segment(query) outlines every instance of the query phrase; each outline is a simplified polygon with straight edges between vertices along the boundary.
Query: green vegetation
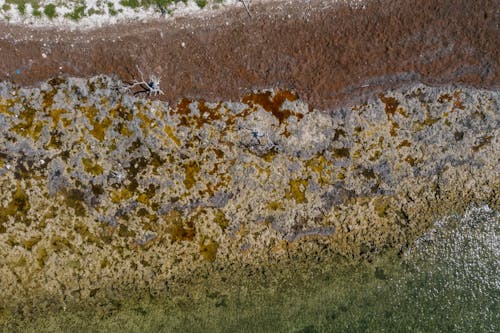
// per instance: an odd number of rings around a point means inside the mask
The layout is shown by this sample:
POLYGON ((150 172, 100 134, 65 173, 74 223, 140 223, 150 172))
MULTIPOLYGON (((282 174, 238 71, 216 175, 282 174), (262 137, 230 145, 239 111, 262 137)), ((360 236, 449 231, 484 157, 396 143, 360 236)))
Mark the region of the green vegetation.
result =
POLYGON ((144 7, 146 8, 154 5, 162 7, 165 7, 173 3, 179 2, 184 0, 120 0, 120 4, 124 6, 133 8, 144 7))
POLYGON ((38 3, 36 2, 32 2, 32 6, 33 10, 32 11, 32 15, 36 17, 40 17, 42 16, 42 12, 40 11, 40 7, 38 3))
POLYGON ((86 6, 84 5, 82 6, 76 7, 73 11, 64 15, 67 18, 69 18, 75 21, 77 21, 83 17, 85 16, 85 12, 86 6))
POLYGON ((107 3, 108 9, 108 13, 112 16, 116 16, 118 13, 116 9, 114 7, 114 3, 109 2, 107 3))
POLYGON ((172 0, 155 0, 156 5, 164 7, 172 3, 173 2, 175 1, 172 0))
POLYGON ((49 18, 52 19, 57 16, 56 10, 56 6, 54 4, 50 4, 46 6, 45 5, 44 11, 45 15, 49 18))
POLYGON ((127 7, 136 8, 140 7, 141 3, 140 4, 139 0, 121 0, 120 3, 122 5, 127 7))
POLYGON ((24 3, 18 3, 17 5, 19 13, 23 16, 26 14, 26 3, 22 2, 24 3))
POLYGON ((97 15, 101 15, 104 14, 104 11, 98 9, 92 8, 90 8, 87 13, 87 16, 97 15))
POLYGON ((207 0, 196 0, 196 4, 201 8, 204 8, 207 4, 207 0))
MULTIPOLYGON (((172 10, 167 8, 170 5, 175 4, 180 2, 187 3, 187 0, 119 0, 119 6, 109 0, 100 0, 95 3, 95 7, 91 7, 87 8, 87 2, 83 0, 54 1, 28 0, 5 0, 5 2, 0 8, 0 16, 7 18, 7 12, 14 7, 21 16, 31 15, 38 18, 45 16, 51 20, 58 16, 57 11, 58 6, 68 8, 72 11, 63 16, 72 20, 77 21, 84 17, 97 14, 102 15, 107 13, 111 16, 115 16, 122 12, 124 7, 135 9, 146 8, 152 8, 157 11, 165 12, 171 14, 172 10), (32 6, 29 9, 28 5, 32 6)), ((221 3, 223 0, 194 0, 199 8, 205 8, 209 2, 214 3, 221 3)))

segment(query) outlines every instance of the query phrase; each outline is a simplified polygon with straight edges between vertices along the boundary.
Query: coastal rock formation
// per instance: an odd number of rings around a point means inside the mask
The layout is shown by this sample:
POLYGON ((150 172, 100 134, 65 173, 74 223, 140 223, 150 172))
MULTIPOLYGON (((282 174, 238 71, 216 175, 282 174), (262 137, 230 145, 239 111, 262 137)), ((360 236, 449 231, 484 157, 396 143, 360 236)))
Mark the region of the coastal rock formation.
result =
POLYGON ((499 92, 454 86, 435 88, 419 84, 373 96, 366 103, 329 110, 314 110, 293 91, 275 89, 254 91, 240 100, 213 102, 184 99, 175 104, 134 96, 124 90, 122 82, 104 75, 90 78, 56 78, 32 88, 21 88, 6 82, 0 83, 0 274, 3 314, 32 302, 56 307, 132 290, 159 293, 179 281, 188 282, 211 269, 244 267, 247 275, 263 265, 272 269, 291 257, 300 262, 335 255, 366 260, 383 251, 404 251, 407 245, 426 230, 436 218, 475 204, 486 204, 498 210, 499 92))

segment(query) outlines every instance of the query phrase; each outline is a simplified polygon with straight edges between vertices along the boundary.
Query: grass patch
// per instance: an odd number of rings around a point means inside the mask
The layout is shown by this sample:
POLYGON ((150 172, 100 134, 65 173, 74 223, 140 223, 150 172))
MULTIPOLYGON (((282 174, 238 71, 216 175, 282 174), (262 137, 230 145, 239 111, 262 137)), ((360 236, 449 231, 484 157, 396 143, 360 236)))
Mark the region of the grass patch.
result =
POLYGON ((107 2, 108 12, 111 16, 115 16, 119 13, 118 12, 114 7, 114 3, 110 2, 107 2))
POLYGON ((54 4, 50 4, 46 6, 45 5, 44 11, 45 15, 50 19, 52 19, 56 17, 57 15, 56 10, 56 6, 54 4))
POLYGON ((38 9, 33 9, 32 14, 35 17, 40 18, 42 16, 42 12, 37 8, 38 9))
MULTIPOLYGON (((155 0, 154 3, 155 4, 158 6, 165 7, 175 1, 173 0, 155 0)), ((177 2, 176 0, 175 2, 177 2)))
POLYGON ((42 16, 42 12, 40 10, 39 4, 34 2, 32 2, 32 14, 33 16, 38 18, 42 16))
POLYGON ((87 13, 88 16, 91 16, 96 14, 100 15, 105 13, 101 10, 93 8, 90 8, 87 13))
MULTIPOLYGON (((120 4, 127 7, 136 8, 142 7, 144 8, 148 8, 152 6, 157 6, 161 8, 164 8, 173 3, 184 2, 185 4, 188 0, 120 0, 120 4)), ((205 0, 199 0, 205 2, 206 5, 207 1, 205 0)))
POLYGON ((197 3, 198 7, 203 8, 207 5, 207 1, 205 0, 196 0, 196 5, 197 3))
POLYGON ((141 5, 141 3, 137 0, 121 0, 120 3, 122 6, 134 8, 134 9, 140 7, 141 5))
POLYGON ((77 21, 83 17, 85 16, 85 12, 86 6, 84 5, 82 6, 76 7, 73 11, 64 15, 64 17, 77 21))
POLYGON ((166 7, 171 4, 176 3, 182 2, 187 3, 187 0, 141 0, 140 2, 142 6, 142 7, 147 8, 152 6, 165 7, 166 7))
POLYGON ((26 4, 24 3, 18 3, 17 5, 19 13, 23 16, 25 16, 26 12, 26 4))
MULTIPOLYGON (((107 14, 111 16, 115 16, 124 11, 122 8, 116 8, 114 4, 108 0, 98 0, 96 3, 97 8, 86 8, 86 1, 76 0, 72 0, 63 2, 63 6, 70 6, 70 11, 72 6, 75 6, 71 12, 64 14, 64 17, 78 22, 81 18, 97 14, 102 15, 107 14)), ((13 8, 17 8, 17 10, 21 16, 31 15, 35 17, 40 17, 45 16, 51 20, 58 16, 57 9, 58 5, 53 3, 42 6, 40 6, 40 0, 5 0, 5 4, 0 7, 0 11, 7 12, 13 8), (32 8, 31 12, 27 7, 28 3, 32 8)), ((168 6, 180 2, 187 3, 187 0, 119 0, 121 6, 135 9, 146 8, 154 8, 161 11, 171 13, 167 8, 168 6)), ((209 0, 195 0, 198 7, 203 8, 208 5, 209 0)), ((214 2, 222 2, 222 0, 214 0, 214 2)))

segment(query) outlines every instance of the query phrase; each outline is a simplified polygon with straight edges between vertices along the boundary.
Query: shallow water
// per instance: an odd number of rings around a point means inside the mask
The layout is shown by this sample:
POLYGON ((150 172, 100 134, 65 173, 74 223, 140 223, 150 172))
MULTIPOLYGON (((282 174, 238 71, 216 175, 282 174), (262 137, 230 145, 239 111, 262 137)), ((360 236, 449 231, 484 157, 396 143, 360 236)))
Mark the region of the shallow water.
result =
POLYGON ((498 304, 500 293, 500 280, 498 276, 500 245, 498 241, 500 214, 486 206, 467 210, 466 214, 450 216, 436 222, 434 228, 416 242, 404 256, 398 259, 379 258, 371 263, 366 263, 340 268, 330 268, 311 274, 290 270, 290 278, 276 283, 260 282, 229 286, 226 291, 216 291, 203 296, 192 295, 180 296, 164 300, 157 298, 124 305, 109 311, 78 312, 74 311, 59 313, 35 322, 20 331, 41 332, 95 332, 99 331, 106 332, 498 332, 500 328, 500 318, 498 304))

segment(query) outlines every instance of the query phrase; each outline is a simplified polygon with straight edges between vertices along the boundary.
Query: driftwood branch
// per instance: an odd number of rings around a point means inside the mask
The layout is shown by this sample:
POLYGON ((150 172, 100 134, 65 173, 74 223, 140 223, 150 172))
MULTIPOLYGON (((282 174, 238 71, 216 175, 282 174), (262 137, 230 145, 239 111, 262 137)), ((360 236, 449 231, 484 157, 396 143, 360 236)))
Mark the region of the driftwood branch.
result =
POLYGON ((130 82, 125 83, 128 84, 124 88, 128 91, 132 90, 133 88, 138 87, 143 88, 133 94, 146 93, 144 94, 155 96, 164 94, 160 87, 160 79, 154 75, 151 75, 148 81, 144 80, 144 75, 140 68, 136 64, 136 67, 140 75, 141 81, 134 79, 130 82))
POLYGON ((237 0, 242 3, 246 11, 250 18, 252 18, 252 16, 250 12, 249 7, 250 1, 248 1, 248 6, 247 3, 244 1, 246 0, 237 0))

